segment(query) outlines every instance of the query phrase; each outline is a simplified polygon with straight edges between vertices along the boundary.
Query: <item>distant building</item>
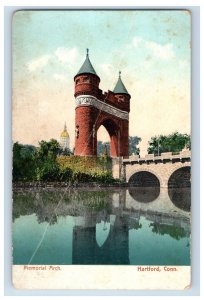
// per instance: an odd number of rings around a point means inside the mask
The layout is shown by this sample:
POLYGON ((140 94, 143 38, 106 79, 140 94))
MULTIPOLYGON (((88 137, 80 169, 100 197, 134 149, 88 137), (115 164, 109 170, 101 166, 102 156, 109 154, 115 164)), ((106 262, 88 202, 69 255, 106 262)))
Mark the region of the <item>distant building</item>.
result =
POLYGON ((66 123, 65 122, 64 129, 61 134, 60 137, 60 145, 63 150, 71 148, 70 147, 70 139, 67 129, 66 123))

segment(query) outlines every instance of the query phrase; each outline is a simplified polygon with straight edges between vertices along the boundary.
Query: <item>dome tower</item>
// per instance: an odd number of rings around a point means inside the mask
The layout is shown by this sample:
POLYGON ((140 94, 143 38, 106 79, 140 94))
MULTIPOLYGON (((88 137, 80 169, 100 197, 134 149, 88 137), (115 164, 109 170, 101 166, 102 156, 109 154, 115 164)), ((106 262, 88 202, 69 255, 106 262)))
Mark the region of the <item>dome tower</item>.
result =
POLYGON ((68 133, 67 130, 66 122, 65 121, 64 129, 61 133, 60 138, 60 145, 63 150, 68 149, 69 149, 70 145, 70 138, 68 133))

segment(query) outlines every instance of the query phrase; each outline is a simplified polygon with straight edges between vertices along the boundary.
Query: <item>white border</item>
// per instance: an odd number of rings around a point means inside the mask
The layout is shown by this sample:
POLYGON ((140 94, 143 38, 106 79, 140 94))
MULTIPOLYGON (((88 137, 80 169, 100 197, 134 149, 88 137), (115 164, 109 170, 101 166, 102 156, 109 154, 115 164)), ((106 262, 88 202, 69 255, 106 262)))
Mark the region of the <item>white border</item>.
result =
MULTIPOLYGON (((29 0, 31 1, 26 0, 22 1, 14 0, 1 0, 0 5, 0 35, 2 39, 4 32, 3 22, 4 6, 27 6, 29 9, 28 5, 33 7, 37 9, 43 6, 47 6, 54 5, 53 9, 60 6, 66 6, 68 9, 67 5, 72 6, 87 6, 97 7, 99 6, 104 7, 104 6, 108 7, 116 5, 115 0, 97 0, 97 6, 96 4, 96 0, 91 0, 87 1, 83 0, 70 0, 68 3, 68 0, 29 0)), ((156 8, 157 6, 165 8, 173 8, 173 6, 180 5, 185 8, 188 6, 199 6, 201 10, 201 14, 200 18, 201 22, 201 53, 204 53, 203 40, 204 34, 203 30, 204 26, 204 10, 203 6, 204 2, 203 0, 195 0, 187 1, 189 0, 182 1, 176 0, 156 0, 158 1, 150 0, 143 0, 141 5, 141 1, 135 0, 134 5, 138 7, 143 8, 147 7, 147 6, 156 8)), ((200 112, 201 124, 201 153, 204 153, 204 149, 203 145, 204 139, 204 132, 203 127, 204 123, 203 118, 204 105, 203 103, 204 99, 203 90, 203 83, 201 89, 201 96, 202 102, 200 102, 201 106, 200 112)), ((3 92, 4 84, 2 79, 2 89, 0 89, 1 96, 0 106, 1 104, 0 113, 1 113, 0 120, 1 129, 3 128, 4 116, 4 104, 2 100, 4 98, 3 92)), ((1 56, 0 65, 0 69, 2 73, 1 79, 5 78, 4 77, 4 59, 3 57, 4 51, 3 47, 0 47, 1 56)), ((131 0, 123 0, 125 1, 118 0, 117 5, 128 7, 133 5, 133 1, 131 0)), ((3 199, 3 191, 4 187, 3 185, 4 171, 1 167, 1 172, 0 189, 2 193, 2 201, 3 199)), ((201 177, 203 181, 204 170, 202 169, 204 160, 204 156, 201 156, 201 177)), ((3 166, 4 158, 4 152, 3 147, 0 147, 0 151, 2 159, 1 161, 3 166)), ((201 58, 201 75, 202 83, 204 78, 203 75, 203 58, 201 58)), ((1 255, 1 274, 3 279, 3 255, 1 255)), ((2 140, 1 146, 4 144, 4 134, 2 129, 0 132, 2 140)), ((204 199, 203 184, 201 186, 201 199, 202 201, 204 199)), ((48 292, 34 293, 34 295, 48 295, 48 292)), ((2 296, 3 294, 3 280, 0 280, 1 288, 2 296)), ((201 282, 203 282, 203 268, 201 268, 201 282)), ((201 200, 201 207, 201 212, 203 212, 204 205, 201 200)), ((1 223, 3 223, 3 217, 4 211, 2 207, 2 214, 1 223)), ((201 253, 203 253, 203 239, 201 234, 202 249, 201 253)), ((203 228, 203 216, 201 219, 201 228, 203 228)), ((201 295, 203 295, 203 284, 201 287, 201 295)), ((203 260, 201 257, 201 266, 203 266, 203 260)), ((8 113, 5 118, 9 118, 8 113)), ((76 297, 70 297, 76 300, 76 297)), ((2 233, 1 237, 3 237, 3 229, 2 233)), ((21 295, 17 291, 16 294, 21 295)), ((59 291, 58 295, 62 295, 59 291)), ((161 292, 156 294, 161 295, 161 292)), ((1 244, 3 246, 3 239, 1 244)), ((119 297, 122 299, 126 297, 119 297)), ((26 296, 26 293, 22 294, 26 296)), ((83 293, 84 296, 87 293, 83 293)), ((199 231, 199 228, 196 229, 199 231)))

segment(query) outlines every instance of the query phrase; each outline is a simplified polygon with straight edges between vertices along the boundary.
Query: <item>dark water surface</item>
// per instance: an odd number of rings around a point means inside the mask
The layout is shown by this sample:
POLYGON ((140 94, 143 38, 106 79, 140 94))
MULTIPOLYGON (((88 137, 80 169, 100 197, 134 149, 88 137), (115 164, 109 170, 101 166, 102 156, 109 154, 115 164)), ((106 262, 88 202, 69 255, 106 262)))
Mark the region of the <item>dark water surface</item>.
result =
POLYGON ((148 265, 190 265, 190 188, 178 189, 136 188, 131 187, 131 189, 121 188, 96 188, 88 190, 78 189, 73 189, 57 191, 21 191, 13 193, 13 264, 50 264, 54 265, 85 264, 95 264, 148 265))

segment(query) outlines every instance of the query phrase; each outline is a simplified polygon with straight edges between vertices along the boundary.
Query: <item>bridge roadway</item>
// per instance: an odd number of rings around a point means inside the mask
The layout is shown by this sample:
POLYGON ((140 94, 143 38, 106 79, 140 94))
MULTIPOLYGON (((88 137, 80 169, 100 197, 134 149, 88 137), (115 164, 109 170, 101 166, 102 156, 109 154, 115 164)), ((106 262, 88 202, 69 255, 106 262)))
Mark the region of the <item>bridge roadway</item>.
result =
POLYGON ((122 179, 128 182, 133 175, 140 172, 148 172, 156 176, 159 181, 160 187, 164 187, 164 188, 168 187, 168 183, 169 179, 174 172, 182 168, 191 166, 191 151, 187 150, 184 150, 177 154, 176 155, 171 152, 167 152, 163 153, 159 156, 154 156, 154 154, 149 154, 142 158, 138 156, 121 157, 113 158, 113 167, 112 171, 114 176, 112 177, 122 179))

